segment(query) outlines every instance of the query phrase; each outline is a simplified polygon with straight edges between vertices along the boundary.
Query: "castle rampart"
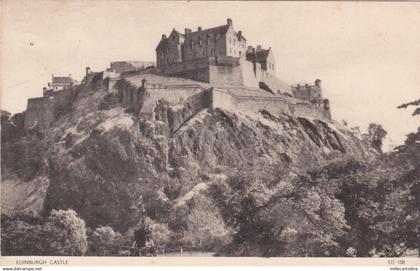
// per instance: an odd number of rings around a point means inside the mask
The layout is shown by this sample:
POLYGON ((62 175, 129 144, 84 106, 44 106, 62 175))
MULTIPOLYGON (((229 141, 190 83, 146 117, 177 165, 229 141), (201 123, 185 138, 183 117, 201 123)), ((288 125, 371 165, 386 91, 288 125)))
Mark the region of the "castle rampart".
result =
POLYGON ((75 91, 72 89, 63 89, 65 90, 56 91, 49 93, 47 97, 44 97, 28 99, 28 102, 25 117, 25 128, 28 129, 38 126, 42 129, 48 128, 59 116, 63 112, 68 109, 72 102, 75 94, 75 91))
POLYGON ((165 100, 170 106, 185 105, 190 108, 189 114, 194 114, 205 108, 219 108, 231 111, 253 112, 257 112, 263 109, 268 111, 276 115, 285 114, 297 117, 315 118, 330 121, 329 104, 315 104, 300 102, 276 95, 265 94, 258 91, 241 87, 222 88, 216 87, 206 88, 198 84, 190 84, 170 85, 149 83, 144 79, 141 86, 138 87, 128 81, 124 80, 118 83, 120 91, 122 95, 121 99, 124 106, 133 110, 149 118, 153 118, 154 109, 158 101, 165 100))

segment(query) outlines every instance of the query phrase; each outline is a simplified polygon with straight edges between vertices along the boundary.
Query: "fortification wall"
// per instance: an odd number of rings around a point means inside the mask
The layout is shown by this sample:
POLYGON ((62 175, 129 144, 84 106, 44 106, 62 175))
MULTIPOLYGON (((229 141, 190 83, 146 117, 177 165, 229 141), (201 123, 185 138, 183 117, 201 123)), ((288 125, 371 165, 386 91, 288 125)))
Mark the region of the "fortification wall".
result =
POLYGON ((167 75, 180 77, 205 82, 209 82, 209 58, 201 58, 193 60, 179 63, 175 63, 168 65, 158 67, 151 72, 155 73, 159 73, 167 75))
POLYGON ((281 81, 271 74, 263 70, 261 70, 259 78, 259 81, 264 82, 269 88, 273 90, 275 94, 286 93, 293 94, 291 86, 281 81))
POLYGON ((209 68, 209 83, 210 83, 215 86, 229 86, 227 85, 235 86, 239 86, 243 85, 242 75, 241 68, 240 66, 228 66, 210 65, 209 68))
POLYGON ((41 130, 47 128, 63 113, 69 109, 73 100, 75 93, 74 89, 68 89, 64 90, 58 91, 51 93, 49 97, 42 97, 38 98, 28 99, 28 102, 25 117, 25 129, 33 128, 37 125, 41 130))
POLYGON ((299 117, 312 118, 324 120, 331 120, 330 111, 321 106, 317 106, 308 104, 293 104, 283 98, 279 97, 242 96, 234 95, 226 90, 218 89, 214 89, 211 91, 212 95, 212 108, 219 108, 232 111, 253 112, 257 112, 263 109, 268 111, 273 114, 277 115, 282 114, 286 114, 292 116, 299 117))
POLYGON ((171 85, 153 84, 145 82, 144 86, 138 87, 126 80, 122 79, 114 86, 118 90, 120 102, 124 107, 132 109, 135 112, 139 112, 152 118, 154 108, 159 100, 165 100, 167 104, 171 105, 171 106, 188 104, 195 113, 204 108, 209 108, 211 105, 211 98, 207 89, 199 85, 171 85))
POLYGON ((229 110, 232 110, 236 109, 233 99, 234 99, 232 95, 226 91, 215 88, 212 88, 210 92, 211 92, 212 105, 211 106, 213 109, 217 108, 229 110))
POLYGON ((330 120, 331 118, 329 109, 325 109, 324 107, 320 106, 311 105, 305 104, 294 104, 293 107, 293 115, 297 117, 313 118, 317 119, 330 120))
POLYGON ((263 109, 268 111, 273 114, 277 115, 282 114, 286 114, 291 115, 290 106, 288 102, 282 99, 276 98, 249 97, 235 97, 235 106, 238 110, 245 111, 252 111, 257 112, 263 109))
POLYGON ((289 103, 282 98, 278 97, 270 97, 248 96, 242 96, 234 95, 225 90, 217 89, 213 89, 212 94, 212 101, 213 99, 212 107, 236 111, 234 110, 249 112, 257 112, 262 109, 264 109, 274 114, 292 114, 289 103))
MULTIPOLYGON (((260 78, 257 77, 258 74, 254 71, 254 64, 251 62, 244 59, 240 59, 240 64, 242 79, 242 84, 245 86, 253 88, 259 88, 259 84, 260 78)), ((256 63, 256 66, 257 70, 261 68, 259 63, 256 63)))

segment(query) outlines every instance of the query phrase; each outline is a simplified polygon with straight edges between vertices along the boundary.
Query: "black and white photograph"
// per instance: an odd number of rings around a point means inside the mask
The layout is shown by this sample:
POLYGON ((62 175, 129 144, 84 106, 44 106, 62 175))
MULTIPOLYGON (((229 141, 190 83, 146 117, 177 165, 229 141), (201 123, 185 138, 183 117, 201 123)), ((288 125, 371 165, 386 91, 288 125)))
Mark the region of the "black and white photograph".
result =
POLYGON ((54 1, 4 0, 0 2, 1 172, 1 257, 51 256, 116 257, 120 260, 176 258, 182 262, 197 256, 204 259, 271 258, 399 258, 419 266, 420 238, 420 2, 352 2, 156 1, 54 1))

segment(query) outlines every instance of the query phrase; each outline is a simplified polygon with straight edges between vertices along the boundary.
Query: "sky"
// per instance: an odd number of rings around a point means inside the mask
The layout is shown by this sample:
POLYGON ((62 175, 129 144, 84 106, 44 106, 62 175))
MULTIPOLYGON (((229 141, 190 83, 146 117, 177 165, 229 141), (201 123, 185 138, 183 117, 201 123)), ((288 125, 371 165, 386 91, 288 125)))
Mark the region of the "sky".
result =
POLYGON ((231 18, 236 31, 241 30, 249 45, 271 47, 276 57, 277 77, 288 83, 313 83, 316 78, 322 79, 323 95, 330 100, 333 119, 338 121, 345 120, 351 126, 359 126, 363 132, 371 122, 380 123, 388 131, 387 144, 401 144, 408 133, 416 130, 420 123, 420 117, 410 117, 412 110, 396 109, 398 105, 420 98, 420 3, 386 2, 170 2, 112 1, 39 1, 3 0, 0 4, 0 71, 1 109, 14 113, 25 110, 28 98, 41 96, 43 87, 51 80, 51 75, 71 75, 76 79, 81 80, 88 65, 95 71, 105 70, 111 61, 132 60, 155 61, 155 49, 162 34, 168 35, 173 28, 183 32, 185 27, 195 29, 199 26, 206 28, 225 24, 227 18, 231 18))

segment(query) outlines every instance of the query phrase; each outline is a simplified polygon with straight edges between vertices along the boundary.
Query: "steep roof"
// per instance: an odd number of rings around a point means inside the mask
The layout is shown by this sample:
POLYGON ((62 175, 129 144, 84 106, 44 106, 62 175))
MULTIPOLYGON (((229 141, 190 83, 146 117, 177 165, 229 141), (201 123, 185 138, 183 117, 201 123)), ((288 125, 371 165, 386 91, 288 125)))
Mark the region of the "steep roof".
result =
POLYGON ((262 61, 266 60, 271 50, 272 49, 262 49, 255 52, 247 52, 246 55, 247 59, 251 60, 252 61, 262 61))
MULTIPOLYGON (((156 46, 156 50, 164 48, 167 48, 171 39, 170 37, 173 35, 177 35, 179 37, 184 38, 184 34, 183 34, 178 31, 174 29, 170 32, 172 33, 166 38, 162 38, 159 43, 157 47, 156 46)), ((178 38, 175 42, 179 43, 179 39, 178 38)))
POLYGON ((71 84, 73 83, 73 79, 72 78, 68 76, 64 77, 59 77, 53 76, 52 79, 52 84, 71 84))
POLYGON ((215 27, 199 31, 191 32, 187 34, 186 39, 195 38, 199 36, 206 35, 215 35, 217 34, 222 35, 226 33, 229 27, 229 25, 223 25, 221 26, 215 27))
POLYGON ((243 40, 247 41, 247 40, 243 35, 239 35, 239 33, 236 33, 236 34, 238 41, 242 41, 243 40))

